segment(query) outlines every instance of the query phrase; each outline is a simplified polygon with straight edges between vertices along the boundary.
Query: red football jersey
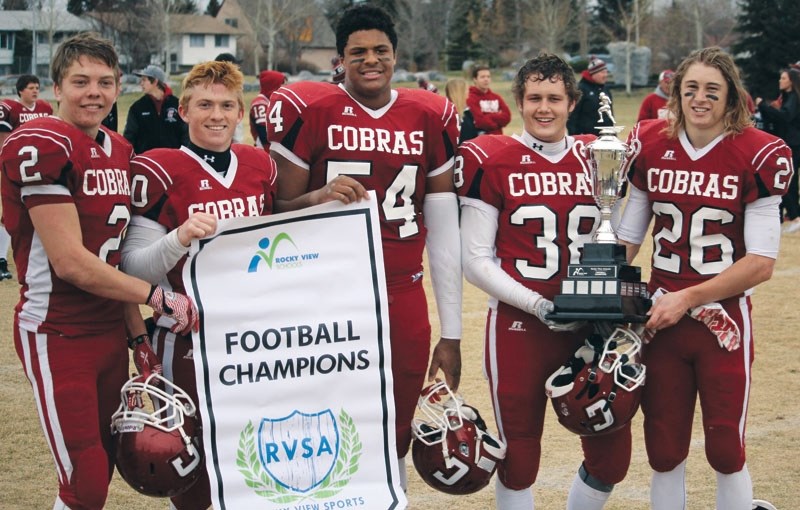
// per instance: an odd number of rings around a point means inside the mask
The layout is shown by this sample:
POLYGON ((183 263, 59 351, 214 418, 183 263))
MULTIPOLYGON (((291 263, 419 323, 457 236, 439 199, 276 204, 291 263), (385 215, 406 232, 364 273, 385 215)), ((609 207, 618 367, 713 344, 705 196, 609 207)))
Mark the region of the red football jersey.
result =
POLYGON ((579 263, 582 245, 592 241, 592 236, 600 222, 600 213, 592 194, 592 185, 584 172, 585 160, 579 154, 580 149, 594 139, 594 135, 584 135, 568 138, 569 147, 557 156, 547 156, 527 146, 517 137, 495 135, 478 137, 462 144, 459 148, 456 166, 456 185, 462 201, 478 200, 496 209, 499 213, 495 247, 502 269, 520 283, 550 299, 560 292, 560 282, 567 273, 567 265, 579 263))
POLYGON ((683 133, 676 139, 668 139, 662 131, 666 125, 667 120, 652 120, 638 123, 629 135, 628 143, 640 150, 630 169, 629 181, 648 195, 655 219, 653 230, 654 245, 650 285, 652 289, 662 287, 670 292, 695 285, 720 273, 746 254, 744 239, 744 214, 746 205, 758 199, 772 195, 782 196, 787 190, 793 171, 791 151, 781 139, 754 128, 747 128, 741 135, 721 137, 701 150, 695 149, 683 133))
POLYGON ((73 203, 78 211, 84 246, 113 267, 120 263, 119 244, 130 217, 129 162, 133 154, 131 145, 120 135, 102 128, 104 135, 102 146, 77 128, 56 117, 45 117, 30 121, 9 136, 1 151, 3 222, 11 235, 14 256, 21 285, 20 300, 16 308, 20 322, 25 329, 71 336, 107 331, 122 319, 122 307, 120 302, 90 294, 60 279, 52 268, 31 222, 28 210, 37 205, 59 203, 73 203))
POLYGON ((308 191, 318 189, 340 174, 346 174, 376 193, 380 210, 384 257, 388 284, 405 282, 422 270, 422 255, 426 232, 422 210, 427 177, 436 175, 447 169, 452 163, 458 138, 457 114, 453 105, 445 98, 420 89, 396 89, 389 104, 378 110, 367 109, 357 102, 341 87, 329 83, 300 82, 279 88, 271 97, 272 104, 268 119, 268 135, 272 150, 310 171, 308 191))
POLYGON ((264 146, 262 144, 255 126, 262 126, 266 130, 267 119, 267 115, 269 111, 270 104, 270 100, 262 94, 258 94, 253 100, 250 107, 249 117, 250 123, 250 132, 256 147, 262 147, 267 151, 269 151, 269 141, 264 146))
POLYGON ((42 99, 37 100, 32 108, 29 108, 19 101, 14 99, 6 99, 0 103, 0 132, 11 132, 23 124, 36 118, 49 116, 53 114, 53 109, 49 102, 42 99))
MULTIPOLYGON (((193 212, 205 212, 213 214, 220 219, 266 215, 272 212, 276 189, 276 179, 277 173, 274 161, 262 149, 234 143, 231 147, 231 161, 225 176, 220 174, 187 147, 179 149, 154 149, 137 156, 131 161, 132 181, 132 214, 143 216, 160 224, 170 231, 181 225, 193 212)), ((168 273, 168 280, 174 290, 184 293, 182 274, 185 256, 168 273)))

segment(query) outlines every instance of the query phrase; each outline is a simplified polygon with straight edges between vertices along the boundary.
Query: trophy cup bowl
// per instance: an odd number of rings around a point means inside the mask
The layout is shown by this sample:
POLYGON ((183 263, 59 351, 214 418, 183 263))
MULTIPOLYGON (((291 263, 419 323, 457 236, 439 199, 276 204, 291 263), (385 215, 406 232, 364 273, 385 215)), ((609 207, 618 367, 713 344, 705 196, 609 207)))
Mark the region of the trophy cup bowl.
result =
MULTIPOLYGON (((619 199, 625 180, 625 173, 633 156, 633 151, 616 136, 623 128, 614 125, 607 127, 598 126, 600 134, 597 139, 589 143, 581 153, 586 158, 585 173, 591 184, 595 201, 600 210, 600 224, 593 236, 593 242, 584 245, 579 264, 569 264, 567 277, 561 283, 561 293, 554 297, 554 312, 546 317, 553 320, 585 320, 627 322, 646 322, 646 313, 651 304, 645 282, 641 282, 641 269, 627 264, 625 246, 619 244, 611 223, 612 209, 619 199)), ((601 92, 600 122, 604 113, 614 122, 608 97, 601 92)))

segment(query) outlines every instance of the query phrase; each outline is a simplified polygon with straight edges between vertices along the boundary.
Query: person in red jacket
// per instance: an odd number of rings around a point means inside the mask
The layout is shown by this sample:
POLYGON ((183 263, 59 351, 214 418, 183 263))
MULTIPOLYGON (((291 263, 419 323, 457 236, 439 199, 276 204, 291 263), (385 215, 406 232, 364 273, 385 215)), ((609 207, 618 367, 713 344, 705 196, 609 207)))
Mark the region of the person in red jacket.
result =
POLYGON ((659 76, 659 81, 655 91, 645 97, 640 107, 637 122, 648 119, 666 118, 667 110, 667 102, 669 95, 670 87, 674 71, 668 69, 661 72, 659 76))
POLYGON ((474 86, 470 87, 467 101, 467 105, 472 113, 474 120, 475 127, 479 130, 479 134, 503 134, 503 127, 509 124, 511 117, 510 109, 500 95, 496 94, 489 88, 491 83, 491 73, 488 66, 479 65, 475 67, 472 72, 474 86))

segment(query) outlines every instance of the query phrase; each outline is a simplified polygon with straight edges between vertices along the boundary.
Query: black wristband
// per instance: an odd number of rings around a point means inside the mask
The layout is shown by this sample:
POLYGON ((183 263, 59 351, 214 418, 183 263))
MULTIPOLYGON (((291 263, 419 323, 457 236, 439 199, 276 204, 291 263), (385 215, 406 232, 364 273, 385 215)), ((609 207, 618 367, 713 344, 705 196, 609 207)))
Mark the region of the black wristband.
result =
POLYGON ((143 334, 133 338, 129 338, 128 343, 129 349, 134 350, 137 345, 148 342, 150 338, 148 334, 143 334))
POLYGON ((158 286, 156 285, 152 285, 145 304, 147 304, 149 305, 152 298, 158 286))

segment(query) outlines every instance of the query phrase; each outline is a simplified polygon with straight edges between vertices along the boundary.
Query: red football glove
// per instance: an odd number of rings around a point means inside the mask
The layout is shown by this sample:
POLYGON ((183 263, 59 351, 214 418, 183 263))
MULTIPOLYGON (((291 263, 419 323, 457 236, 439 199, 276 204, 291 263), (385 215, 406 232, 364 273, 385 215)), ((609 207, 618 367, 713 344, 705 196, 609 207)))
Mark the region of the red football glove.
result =
POLYGON ((169 291, 165 291, 162 287, 153 285, 146 304, 153 308, 156 312, 162 315, 173 319, 176 323, 169 329, 174 333, 186 335, 192 330, 196 330, 198 312, 194 304, 187 296, 169 291))
POLYGON ((133 350, 133 362, 139 374, 146 379, 153 371, 162 375, 162 364, 158 357, 152 349, 151 341, 148 335, 144 334, 133 339, 129 340, 129 345, 133 350))
POLYGON ((689 309, 688 313, 691 317, 705 324, 708 328, 716 337, 720 346, 729 351, 734 351, 740 347, 741 339, 741 335, 738 326, 719 303, 714 302, 689 309))

